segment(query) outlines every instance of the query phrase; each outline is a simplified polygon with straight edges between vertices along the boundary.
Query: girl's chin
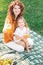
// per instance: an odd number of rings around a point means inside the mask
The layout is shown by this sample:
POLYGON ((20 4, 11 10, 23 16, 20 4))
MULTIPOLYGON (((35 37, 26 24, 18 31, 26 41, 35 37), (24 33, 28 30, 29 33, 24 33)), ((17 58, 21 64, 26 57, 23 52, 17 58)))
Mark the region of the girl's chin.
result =
POLYGON ((22 29, 24 27, 19 27, 22 29))

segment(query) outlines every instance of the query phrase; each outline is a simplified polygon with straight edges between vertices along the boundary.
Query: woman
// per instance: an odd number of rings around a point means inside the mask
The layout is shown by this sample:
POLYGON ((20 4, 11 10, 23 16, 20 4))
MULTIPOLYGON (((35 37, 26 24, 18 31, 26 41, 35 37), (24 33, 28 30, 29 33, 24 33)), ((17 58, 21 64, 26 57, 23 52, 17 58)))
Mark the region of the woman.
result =
MULTIPOLYGON (((13 32, 15 31, 17 24, 16 20, 21 16, 22 16, 24 11, 24 7, 23 3, 17 0, 18 1, 15 1, 11 2, 10 6, 9 6, 7 15, 4 26, 3 30, 4 36, 4 43, 11 48, 15 50, 20 52, 23 51, 24 51, 24 47, 22 47, 22 46, 17 44, 13 42, 13 32), (7 24, 7 28, 6 26, 7 24), (9 24, 9 25, 8 26, 8 24, 9 24), (9 30, 8 31, 8 29, 9 29, 9 30)), ((26 25, 27 27, 27 22, 26 25)))

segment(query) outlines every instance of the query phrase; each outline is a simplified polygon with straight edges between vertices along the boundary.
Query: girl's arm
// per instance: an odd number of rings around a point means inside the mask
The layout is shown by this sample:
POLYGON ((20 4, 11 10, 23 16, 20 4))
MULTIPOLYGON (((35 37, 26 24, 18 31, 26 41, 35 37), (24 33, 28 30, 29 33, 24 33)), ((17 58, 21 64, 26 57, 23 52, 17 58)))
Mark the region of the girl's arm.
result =
POLYGON ((16 34, 12 35, 14 36, 14 40, 23 40, 24 36, 20 37, 20 36, 16 34))
POLYGON ((18 35, 16 31, 15 30, 15 34, 14 35, 17 40, 21 40, 26 39, 30 37, 29 30, 29 28, 26 28, 26 34, 25 34, 21 37, 18 35))
POLYGON ((25 39, 30 37, 30 33, 29 35, 30 31, 29 28, 26 28, 26 34, 24 34, 24 37, 25 39))

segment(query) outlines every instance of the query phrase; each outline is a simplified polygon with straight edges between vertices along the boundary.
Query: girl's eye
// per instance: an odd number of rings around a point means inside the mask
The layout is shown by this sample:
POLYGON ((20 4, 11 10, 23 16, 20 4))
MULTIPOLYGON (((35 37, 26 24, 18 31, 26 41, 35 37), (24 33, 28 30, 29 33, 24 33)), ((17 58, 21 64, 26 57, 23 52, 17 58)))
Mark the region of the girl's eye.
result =
POLYGON ((16 7, 15 9, 17 9, 16 7))

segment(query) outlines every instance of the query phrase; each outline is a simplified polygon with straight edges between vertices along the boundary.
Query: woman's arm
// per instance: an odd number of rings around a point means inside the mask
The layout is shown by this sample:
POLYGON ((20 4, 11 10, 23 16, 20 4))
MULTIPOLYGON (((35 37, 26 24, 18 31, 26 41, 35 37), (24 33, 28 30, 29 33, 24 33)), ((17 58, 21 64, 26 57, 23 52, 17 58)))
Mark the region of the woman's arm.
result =
POLYGON ((7 27, 10 20, 7 18, 6 18, 3 29, 3 32, 7 32, 7 27))
POLYGON ((7 26, 10 21, 11 20, 7 17, 4 24, 3 31, 4 36, 4 40, 7 44, 7 42, 11 41, 13 36, 12 37, 12 33, 10 34, 7 29, 7 26))

